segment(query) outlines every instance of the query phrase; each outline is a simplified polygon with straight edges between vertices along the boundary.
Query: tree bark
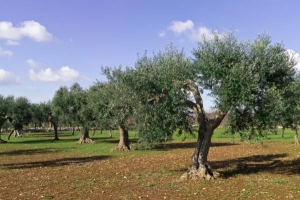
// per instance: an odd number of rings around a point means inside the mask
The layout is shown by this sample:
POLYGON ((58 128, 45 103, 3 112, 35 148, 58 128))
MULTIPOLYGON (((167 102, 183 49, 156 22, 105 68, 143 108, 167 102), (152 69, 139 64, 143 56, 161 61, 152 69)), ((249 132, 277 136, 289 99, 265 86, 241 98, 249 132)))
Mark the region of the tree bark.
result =
POLYGON ((129 136, 128 132, 123 125, 119 125, 120 138, 119 143, 113 150, 116 151, 126 151, 130 150, 129 136))
POLYGON ((58 135, 58 130, 57 121, 54 116, 53 117, 51 113, 48 113, 48 119, 50 123, 50 125, 52 125, 54 129, 54 140, 59 140, 58 135))
POLYGON ((193 94, 195 101, 196 102, 192 102, 188 100, 185 102, 193 111, 196 117, 199 126, 198 131, 198 137, 196 147, 194 153, 192 157, 192 163, 188 170, 181 177, 181 179, 204 179, 209 180, 215 178, 220 174, 217 172, 213 171, 209 164, 207 159, 211 143, 211 139, 214 131, 221 123, 223 119, 226 115, 224 112, 218 111, 213 119, 208 119, 205 113, 203 106, 203 101, 198 88, 193 81, 187 81, 187 85, 193 94))
POLYGON ((294 141, 295 145, 299 145, 299 141, 298 132, 298 127, 296 127, 295 130, 294 137, 294 141))
POLYGON ((284 138, 284 133, 285 129, 284 125, 282 128, 281 137, 284 138))
MULTIPOLYGON (((112 138, 112 129, 110 127, 109 133, 109 137, 112 138)), ((127 132, 127 134, 128 134, 128 133, 127 132)))
POLYGON ((89 128, 85 127, 82 127, 82 135, 80 139, 78 140, 77 144, 93 144, 94 142, 89 136, 89 128))

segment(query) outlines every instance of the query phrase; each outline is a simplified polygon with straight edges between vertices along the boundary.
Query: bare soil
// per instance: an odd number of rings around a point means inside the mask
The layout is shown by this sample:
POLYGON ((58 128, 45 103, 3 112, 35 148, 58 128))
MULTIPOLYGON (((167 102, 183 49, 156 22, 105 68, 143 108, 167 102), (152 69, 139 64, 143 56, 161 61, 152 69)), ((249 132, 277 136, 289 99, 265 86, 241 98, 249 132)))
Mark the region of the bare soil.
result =
POLYGON ((163 199, 177 199, 181 200, 190 199, 300 199, 300 147, 289 143, 272 142, 261 144, 214 142, 210 150, 209 157, 211 166, 222 175, 213 181, 195 180, 180 181, 180 177, 187 169, 190 163, 195 144, 194 142, 186 142, 182 143, 169 143, 165 149, 138 152, 112 152, 111 154, 85 157, 78 155, 67 154, 67 156, 55 151, 44 151, 40 149, 33 149, 26 151, 3 148, 5 144, 1 144, 0 149, 0 199, 20 199, 24 200, 45 199, 80 199, 85 200, 89 199, 118 200, 152 199, 156 200, 163 199))

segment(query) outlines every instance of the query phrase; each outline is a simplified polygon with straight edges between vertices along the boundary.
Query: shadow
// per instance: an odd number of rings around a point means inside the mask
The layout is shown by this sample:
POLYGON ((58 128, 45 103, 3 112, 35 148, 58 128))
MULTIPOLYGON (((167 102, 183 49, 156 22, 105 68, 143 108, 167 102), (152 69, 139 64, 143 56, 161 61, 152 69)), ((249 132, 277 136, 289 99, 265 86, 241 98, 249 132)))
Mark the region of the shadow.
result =
POLYGON ((72 142, 76 143, 79 139, 80 138, 67 138, 69 139, 63 138, 64 139, 59 138, 59 140, 54 140, 54 136, 53 139, 45 139, 29 140, 22 140, 14 141, 13 139, 9 140, 9 143, 12 144, 36 144, 47 143, 51 143, 68 142, 72 142))
POLYGON ((17 156, 18 155, 28 155, 43 154, 54 153, 62 151, 62 150, 51 148, 45 148, 43 149, 30 149, 16 150, 5 152, 0 152, 0 155, 17 156))
POLYGON ((90 157, 83 157, 71 158, 67 158, 52 160, 44 161, 32 162, 16 163, 8 164, 4 164, 0 165, 0 168, 5 169, 28 169, 32 168, 49 167, 54 167, 70 165, 82 165, 87 164, 94 161, 104 160, 110 158, 110 156, 94 156, 90 157))
MULTIPOLYGON (((221 177, 226 179, 232 177, 234 177, 240 174, 245 175, 260 173, 269 173, 273 174, 292 175, 300 175, 300 158, 295 159, 291 160, 281 160, 289 155, 287 154, 268 154, 266 155, 256 155, 227 160, 221 161, 215 161, 209 162, 210 166, 218 172, 220 173, 221 177)), ((180 169, 175 171, 184 173, 188 169, 180 169)))
POLYGON ((288 156, 287 154, 269 154, 265 155, 257 155, 245 157, 229 160, 223 161, 219 161, 211 162, 211 166, 219 171, 224 178, 232 177, 238 174, 245 174, 243 175, 258 173, 263 172, 272 173, 283 174, 287 175, 300 174, 300 158, 292 160, 280 160, 288 156))
POLYGON ((111 139, 113 138, 106 139, 102 138, 98 138, 94 140, 101 143, 102 142, 107 143, 111 143, 118 144, 120 140, 115 138, 111 139))
MULTIPOLYGON (((170 149, 180 149, 191 148, 195 148, 196 146, 196 141, 192 141, 194 142, 172 142, 164 144, 157 145, 154 149, 156 150, 161 149, 167 150, 170 149)), ((211 146, 209 147, 217 147, 226 146, 237 145, 241 145, 237 143, 225 142, 219 142, 217 143, 211 143, 211 146)))

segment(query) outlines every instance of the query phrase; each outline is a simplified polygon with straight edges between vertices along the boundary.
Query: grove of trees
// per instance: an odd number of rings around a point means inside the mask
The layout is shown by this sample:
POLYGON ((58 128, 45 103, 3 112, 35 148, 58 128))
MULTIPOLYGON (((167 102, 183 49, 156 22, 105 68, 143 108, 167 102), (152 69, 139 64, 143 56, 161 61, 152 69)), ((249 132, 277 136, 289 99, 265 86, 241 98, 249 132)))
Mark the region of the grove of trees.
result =
POLYGON ((213 132, 228 115, 227 131, 232 134, 239 133, 243 140, 251 140, 260 138, 280 126, 293 129, 295 133, 295 143, 298 144, 298 130, 300 123, 300 77, 295 70, 295 61, 286 54, 286 50, 282 44, 272 42, 269 35, 260 35, 253 41, 240 42, 233 33, 221 36, 215 34, 213 39, 209 40, 204 37, 202 42, 193 50, 191 58, 186 56, 183 50, 179 50, 171 44, 162 51, 150 56, 146 53, 138 58, 134 67, 103 67, 102 72, 108 80, 102 82, 97 81, 87 89, 83 89, 78 83, 74 83, 70 88, 63 86, 58 89, 50 103, 31 104, 25 97, 15 98, 11 96, 6 97, 0 96, 0 111, 2 119, 8 116, 12 119, 12 132, 21 133, 23 126, 31 124, 36 128, 50 122, 54 127, 55 133, 55 139, 58 139, 57 127, 71 127, 74 133, 76 126, 82 130, 82 136, 77 143, 94 143, 89 134, 90 129, 97 127, 101 129, 119 129, 120 135, 120 140, 115 150, 130 150, 129 130, 135 130, 138 135, 138 144, 148 144, 153 145, 170 140, 175 132, 191 131, 191 117, 195 118, 198 126, 197 140, 189 169, 183 174, 182 178, 201 178, 210 179, 215 177, 219 174, 213 170, 207 160, 213 132), (214 116, 210 117, 204 109, 203 90, 214 98, 214 116))

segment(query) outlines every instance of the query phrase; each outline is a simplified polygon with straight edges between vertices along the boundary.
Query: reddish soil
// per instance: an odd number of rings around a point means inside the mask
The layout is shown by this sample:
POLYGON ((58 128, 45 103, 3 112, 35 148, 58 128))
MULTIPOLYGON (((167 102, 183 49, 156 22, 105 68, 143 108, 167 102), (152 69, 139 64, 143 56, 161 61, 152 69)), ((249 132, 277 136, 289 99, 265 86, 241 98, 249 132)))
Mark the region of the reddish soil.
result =
POLYGON ((180 177, 188 167, 191 161, 191 157, 195 143, 170 143, 165 149, 137 152, 115 152, 107 156, 100 156, 82 157, 70 154, 67 158, 56 152, 41 153, 37 152, 29 153, 16 152, 0 149, 0 200, 9 199, 33 200, 38 199, 80 199, 84 200, 91 199, 115 200, 150 199, 158 200, 163 199, 257 199, 300 199, 300 147, 292 144, 280 143, 251 144, 239 143, 213 143, 209 156, 211 166, 221 173, 221 177, 211 181, 197 180, 179 181, 180 177))

